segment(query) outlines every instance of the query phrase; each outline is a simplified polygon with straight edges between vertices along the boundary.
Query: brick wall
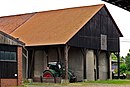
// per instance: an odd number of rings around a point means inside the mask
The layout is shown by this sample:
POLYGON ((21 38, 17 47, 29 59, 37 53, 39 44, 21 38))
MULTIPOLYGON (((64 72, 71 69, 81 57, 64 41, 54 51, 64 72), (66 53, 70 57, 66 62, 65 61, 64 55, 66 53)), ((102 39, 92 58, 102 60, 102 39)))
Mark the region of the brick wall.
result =
POLYGON ((0 79, 1 85, 1 87, 4 87, 15 86, 17 85, 17 79, 0 79))
POLYGON ((17 49, 18 57, 18 85, 21 85, 22 83, 22 47, 18 47, 17 49))

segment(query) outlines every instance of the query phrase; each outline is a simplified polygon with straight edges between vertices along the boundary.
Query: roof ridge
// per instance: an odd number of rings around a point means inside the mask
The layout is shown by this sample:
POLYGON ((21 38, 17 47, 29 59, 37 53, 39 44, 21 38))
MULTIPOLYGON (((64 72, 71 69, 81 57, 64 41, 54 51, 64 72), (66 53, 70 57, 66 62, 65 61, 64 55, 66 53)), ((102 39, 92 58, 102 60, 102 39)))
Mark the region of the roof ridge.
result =
MULTIPOLYGON (((27 14, 19 14, 20 15, 34 14, 29 18, 25 22, 18 26, 18 27, 16 27, 11 33, 8 34, 11 34, 17 30, 17 28, 18 28, 27 22, 26 22, 29 21, 33 16, 35 16, 37 13, 43 13, 43 12, 61 11, 61 10, 68 10, 68 9, 77 9, 77 8, 84 8, 84 7, 93 7, 93 6, 100 6, 101 5, 103 7, 105 4, 97 4, 98 5, 80 6, 80 7, 70 7, 71 8, 55 9, 56 10, 40 11, 40 12, 27 13, 27 14)), ((14 15, 14 16, 18 16, 18 15, 14 15)), ((7 16, 7 17, 10 17, 10 16, 7 16)), ((94 12, 97 13, 99 10, 97 12, 94 12)), ((101 9, 101 8, 100 8, 101 9)), ((13 15, 12 15, 13 16, 13 15)), ((93 17, 93 16, 92 17, 93 17)))
POLYGON ((82 6, 70 7, 58 9, 54 9, 45 11, 33 12, 34 13, 40 13, 47 12, 58 11, 71 9, 75 9, 80 8, 89 7, 98 6, 102 6, 102 7, 106 5, 104 4, 98 4, 94 5, 82 6))
POLYGON ((8 34, 12 34, 14 32, 21 26, 31 19, 35 14, 36 16, 36 13, 32 13, 34 14, 30 17, 24 22, 17 27, 11 32, 8 34))
POLYGON ((17 16, 25 15, 29 14, 33 14, 45 12, 56 11, 62 10, 73 9, 79 8, 90 7, 102 5, 103 6, 106 4, 97 4, 95 5, 82 6, 71 7, 61 8, 62 9, 58 8, 60 9, 55 9, 43 11, 38 11, 27 13, 16 14, 12 15, 2 16, 0 18, 8 17, 17 16))

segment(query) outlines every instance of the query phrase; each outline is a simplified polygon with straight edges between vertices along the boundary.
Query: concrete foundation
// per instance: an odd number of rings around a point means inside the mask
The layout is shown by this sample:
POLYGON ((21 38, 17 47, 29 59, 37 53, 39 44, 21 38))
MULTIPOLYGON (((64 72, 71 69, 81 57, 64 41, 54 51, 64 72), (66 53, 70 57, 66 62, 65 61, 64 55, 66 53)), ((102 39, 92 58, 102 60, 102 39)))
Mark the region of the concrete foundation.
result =
POLYGON ((72 70, 77 77, 78 82, 79 81, 83 81, 83 56, 80 49, 78 48, 70 48, 69 53, 69 69, 72 70))
POLYGON ((95 69, 94 63, 94 59, 95 55, 94 57, 94 51, 93 50, 89 50, 85 53, 87 53, 86 56, 86 72, 87 80, 95 80, 94 67, 95 69))
POLYGON ((108 79, 108 60, 105 52, 101 52, 99 56, 99 78, 100 80, 104 80, 108 79))
POLYGON ((35 56, 34 69, 34 77, 40 77, 41 76, 43 71, 44 71, 47 66, 47 62, 46 53, 42 50, 36 50, 35 52, 35 56))
POLYGON ((112 58, 111 54, 109 58, 109 62, 110 68, 109 66, 110 72, 110 79, 112 79, 112 61, 111 63, 112 59, 112 58))

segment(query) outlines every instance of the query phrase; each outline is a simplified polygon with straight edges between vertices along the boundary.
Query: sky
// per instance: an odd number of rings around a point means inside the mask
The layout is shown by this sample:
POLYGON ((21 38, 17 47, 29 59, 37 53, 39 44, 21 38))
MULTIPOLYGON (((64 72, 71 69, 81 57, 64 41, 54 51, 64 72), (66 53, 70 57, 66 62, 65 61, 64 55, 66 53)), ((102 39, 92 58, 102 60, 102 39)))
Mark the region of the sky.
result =
POLYGON ((120 38, 120 55, 122 56, 126 56, 129 51, 130 47, 130 29, 129 31, 130 27, 130 12, 127 11, 123 9, 118 7, 104 2, 100 0, 0 0, 0 14, 1 18, 3 16, 7 16, 19 14, 29 13, 43 11, 59 9, 74 7, 85 6, 99 4, 104 4, 106 5, 108 9, 115 21, 118 26, 124 37, 120 38))

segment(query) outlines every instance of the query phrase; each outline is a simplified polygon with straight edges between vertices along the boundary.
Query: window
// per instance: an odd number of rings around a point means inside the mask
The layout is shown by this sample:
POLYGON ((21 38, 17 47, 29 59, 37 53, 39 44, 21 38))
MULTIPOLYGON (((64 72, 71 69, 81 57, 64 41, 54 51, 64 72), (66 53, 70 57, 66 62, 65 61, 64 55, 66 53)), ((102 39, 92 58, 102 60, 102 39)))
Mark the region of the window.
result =
POLYGON ((0 51, 0 61, 16 61, 16 52, 4 51, 0 51))
POLYGON ((5 56, 5 55, 4 51, 0 51, 0 60, 4 60, 5 56))
POLYGON ((16 57, 17 53, 17 47, 16 46, 6 45, 0 45, 0 61, 17 61, 17 55, 16 57))
POLYGON ((16 52, 10 52, 10 60, 16 60, 16 52))

